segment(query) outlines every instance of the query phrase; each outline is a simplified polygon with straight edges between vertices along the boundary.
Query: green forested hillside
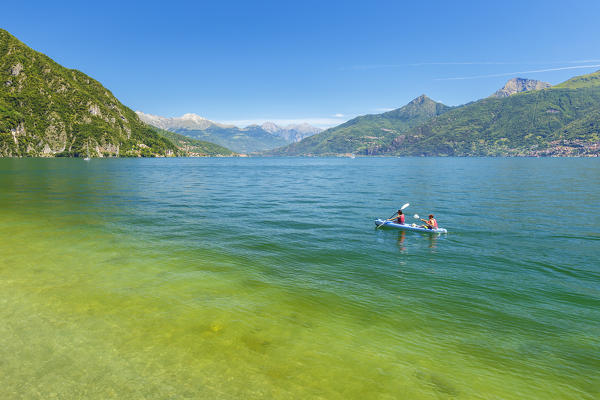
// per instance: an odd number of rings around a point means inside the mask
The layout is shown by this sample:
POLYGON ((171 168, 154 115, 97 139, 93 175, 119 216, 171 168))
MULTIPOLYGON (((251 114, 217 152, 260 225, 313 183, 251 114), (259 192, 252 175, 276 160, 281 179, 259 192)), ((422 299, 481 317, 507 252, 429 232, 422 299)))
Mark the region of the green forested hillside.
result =
POLYGON ((406 106, 388 113, 360 117, 289 146, 268 153, 278 155, 322 155, 351 153, 369 155, 446 156, 547 156, 600 155, 600 71, 592 74, 575 77, 563 83, 550 88, 514 94, 503 98, 488 98, 450 109, 423 96, 406 106))
POLYGON ((152 127, 158 134, 166 138, 177 146, 185 156, 231 156, 236 154, 234 152, 222 146, 212 143, 191 138, 184 135, 165 130, 158 128, 152 127))
POLYGON ((443 114, 451 108, 422 95, 400 108, 381 114, 360 116, 340 125, 304 139, 297 143, 268 152, 271 155, 323 155, 352 153, 365 155, 378 154, 381 148, 391 145, 396 138, 407 130, 424 122, 437 115, 443 114))
POLYGON ((140 121, 134 112, 120 103, 112 94, 98 82, 79 71, 62 67, 46 56, 29 48, 4 30, 0 29, 0 156, 84 156, 88 154, 95 156, 170 156, 182 153, 175 145, 140 121))
POLYGON ((409 131, 406 135, 397 137, 390 146, 383 146, 377 150, 380 154, 411 155, 497 156, 502 155, 526 156, 547 155, 589 155, 598 154, 600 105, 600 86, 582 87, 575 89, 558 87, 518 94, 502 99, 487 98, 453 110, 409 131))

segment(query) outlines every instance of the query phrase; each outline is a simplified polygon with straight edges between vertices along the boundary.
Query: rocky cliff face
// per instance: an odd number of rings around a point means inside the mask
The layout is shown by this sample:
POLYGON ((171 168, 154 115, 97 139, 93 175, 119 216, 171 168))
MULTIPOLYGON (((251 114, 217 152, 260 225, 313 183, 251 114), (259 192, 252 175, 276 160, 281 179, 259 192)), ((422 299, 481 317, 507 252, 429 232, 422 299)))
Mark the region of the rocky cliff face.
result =
POLYGON ((160 136, 140 120, 134 112, 122 104, 105 88, 98 82, 79 71, 64 68, 46 56, 29 48, 4 30, 0 29, 0 157, 42 156, 48 157, 57 156, 165 156, 176 155, 178 151, 174 144, 160 136))
POLYGON ((500 89, 490 96, 500 98, 507 97, 517 93, 548 88, 552 86, 548 83, 536 80, 527 79, 523 78, 512 78, 500 89))

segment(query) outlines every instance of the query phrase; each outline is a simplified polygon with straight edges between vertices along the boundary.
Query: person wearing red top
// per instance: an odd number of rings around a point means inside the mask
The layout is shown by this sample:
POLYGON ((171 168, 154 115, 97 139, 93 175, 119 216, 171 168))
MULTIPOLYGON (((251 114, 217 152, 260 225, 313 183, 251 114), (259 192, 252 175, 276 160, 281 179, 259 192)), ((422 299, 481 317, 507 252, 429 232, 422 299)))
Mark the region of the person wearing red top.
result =
POLYGON ((402 210, 398 210, 397 215, 396 221, 395 222, 399 224, 405 224, 405 215, 404 215, 402 210))

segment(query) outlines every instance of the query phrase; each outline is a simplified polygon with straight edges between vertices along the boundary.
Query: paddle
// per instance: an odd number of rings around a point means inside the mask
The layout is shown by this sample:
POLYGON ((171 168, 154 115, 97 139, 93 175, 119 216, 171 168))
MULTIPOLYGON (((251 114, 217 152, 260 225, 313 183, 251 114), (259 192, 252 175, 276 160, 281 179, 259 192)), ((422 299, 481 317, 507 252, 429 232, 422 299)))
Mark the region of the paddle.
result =
POLYGON ((430 226, 429 221, 425 220, 421 218, 420 217, 418 214, 414 214, 413 218, 418 219, 419 219, 427 224, 427 226, 430 226))
MULTIPOLYGON (((389 218, 375 228, 377 229, 384 225, 386 221, 390 221, 398 216, 398 213, 395 213, 393 217, 389 218)), ((407 203, 400 208, 401 211, 408 207, 411 204, 407 203)))

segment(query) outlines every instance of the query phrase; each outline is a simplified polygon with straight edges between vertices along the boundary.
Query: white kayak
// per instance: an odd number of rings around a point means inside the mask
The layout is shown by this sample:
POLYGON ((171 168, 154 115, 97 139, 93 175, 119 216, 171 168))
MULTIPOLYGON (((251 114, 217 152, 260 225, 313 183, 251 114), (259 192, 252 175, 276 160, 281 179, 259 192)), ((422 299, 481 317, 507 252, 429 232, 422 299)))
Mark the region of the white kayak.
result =
POLYGON ((418 232, 434 234, 444 234, 448 231, 444 228, 438 228, 434 229, 424 228, 422 226, 414 224, 400 224, 395 222, 379 219, 375 220, 375 225, 379 226, 383 224, 382 228, 391 228, 418 232))

